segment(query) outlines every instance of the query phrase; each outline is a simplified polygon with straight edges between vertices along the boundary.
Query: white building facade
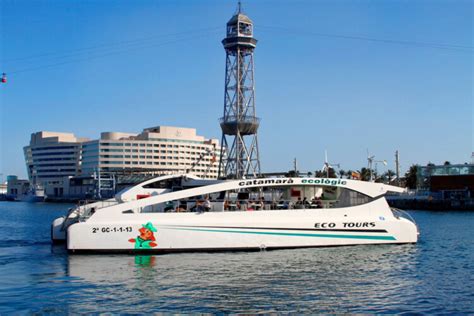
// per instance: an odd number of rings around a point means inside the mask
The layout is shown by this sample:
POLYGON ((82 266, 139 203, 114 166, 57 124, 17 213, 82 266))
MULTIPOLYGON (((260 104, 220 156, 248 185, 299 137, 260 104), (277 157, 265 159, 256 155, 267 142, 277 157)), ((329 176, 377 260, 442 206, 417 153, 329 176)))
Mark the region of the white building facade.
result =
POLYGON ((30 182, 44 185, 49 195, 58 196, 63 195, 59 188, 65 188, 65 181, 74 176, 95 176, 107 174, 148 174, 153 175, 185 173, 190 173, 199 177, 212 179, 217 177, 221 149, 217 139, 207 139, 196 134, 196 129, 166 126, 159 126, 145 129, 140 134, 134 134, 118 132, 102 132, 100 139, 94 140, 79 138, 70 133, 38 132, 31 135, 30 145, 23 148, 30 182))
POLYGON ((43 131, 31 134, 30 144, 24 147, 24 151, 25 159, 29 181, 34 185, 41 185, 47 188, 47 194, 52 195, 62 195, 63 181, 68 178, 80 174, 81 149, 82 143, 90 139, 84 138, 77 138, 73 133, 63 133, 43 131))
POLYGON ((202 136, 198 136, 195 129, 165 126, 159 126, 145 129, 139 134, 129 134, 117 132, 103 132, 100 139, 83 143, 82 149, 82 175, 91 175, 98 172, 107 173, 131 172, 136 173, 164 174, 191 173, 203 178, 217 178, 220 149, 217 139, 207 139, 202 136))

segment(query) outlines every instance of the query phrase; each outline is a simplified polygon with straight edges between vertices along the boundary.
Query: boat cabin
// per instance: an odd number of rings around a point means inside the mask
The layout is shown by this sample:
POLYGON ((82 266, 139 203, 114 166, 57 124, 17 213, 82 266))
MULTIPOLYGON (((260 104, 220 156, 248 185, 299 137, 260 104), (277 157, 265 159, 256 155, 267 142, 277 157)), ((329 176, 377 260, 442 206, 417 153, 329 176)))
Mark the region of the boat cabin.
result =
MULTIPOLYGON (((315 177, 312 182, 302 181, 283 183, 284 179, 268 179, 240 181, 233 181, 236 185, 225 190, 195 195, 185 192, 196 187, 191 186, 178 188, 182 197, 168 200, 164 202, 149 205, 140 209, 139 212, 197 212, 250 211, 296 209, 308 209, 349 207, 364 204, 374 200, 370 196, 350 188, 344 187, 341 183, 346 182, 339 179, 333 179, 327 184, 323 182, 315 183, 315 177)), ((170 189, 166 192, 172 192, 177 190, 170 189)))

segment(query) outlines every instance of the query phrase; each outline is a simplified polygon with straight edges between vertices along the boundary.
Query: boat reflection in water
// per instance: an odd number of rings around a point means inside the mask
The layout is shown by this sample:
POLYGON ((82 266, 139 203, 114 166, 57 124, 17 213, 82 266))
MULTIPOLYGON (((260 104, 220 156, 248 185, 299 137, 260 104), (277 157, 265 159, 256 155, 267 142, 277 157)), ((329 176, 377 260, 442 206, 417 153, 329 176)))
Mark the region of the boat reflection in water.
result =
MULTIPOLYGON (((344 312, 355 306, 373 306, 373 312, 381 311, 391 305, 410 300, 410 295, 420 294, 417 280, 413 276, 417 268, 417 246, 408 244, 395 246, 388 245, 307 249, 253 252, 196 253, 149 256, 115 255, 111 256, 95 255, 76 255, 68 257, 68 275, 98 288, 104 297, 111 297, 110 312, 114 312, 113 302, 124 300, 133 305, 135 312, 154 310, 166 311, 211 312, 258 312, 275 310, 281 311, 295 311, 344 312)), ((95 312, 94 306, 88 306, 84 312, 95 312)))
POLYGON ((135 257, 135 264, 138 266, 150 267, 155 265, 156 258, 155 256, 147 255, 138 255, 136 256, 135 257))

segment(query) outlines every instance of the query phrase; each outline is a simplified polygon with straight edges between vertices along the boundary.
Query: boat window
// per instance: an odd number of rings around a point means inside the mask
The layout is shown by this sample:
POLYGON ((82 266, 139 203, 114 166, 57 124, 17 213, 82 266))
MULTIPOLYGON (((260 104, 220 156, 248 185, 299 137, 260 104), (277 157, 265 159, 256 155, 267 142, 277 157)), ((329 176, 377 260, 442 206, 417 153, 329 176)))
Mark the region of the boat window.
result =
POLYGON ((238 192, 237 197, 238 200, 242 200, 249 199, 250 195, 249 192, 238 192))
POLYGON ((373 200, 372 198, 359 192, 347 189, 343 189, 342 188, 337 201, 334 205, 334 207, 347 207, 360 205, 365 204, 373 200))
POLYGON ((174 187, 180 187, 181 185, 181 178, 173 178, 169 179, 161 180, 144 185, 143 188, 154 189, 171 189, 174 187))
MULTIPOLYGON (((203 211, 203 205, 209 201, 208 206, 210 212, 235 211, 241 211, 282 210, 344 208, 365 204, 373 200, 371 197, 355 191, 346 188, 333 186, 300 186, 269 187, 267 188, 253 188, 224 191, 198 196, 194 196, 147 207, 141 212, 199 212, 203 211)), ((172 181, 173 179, 160 182, 172 181)))

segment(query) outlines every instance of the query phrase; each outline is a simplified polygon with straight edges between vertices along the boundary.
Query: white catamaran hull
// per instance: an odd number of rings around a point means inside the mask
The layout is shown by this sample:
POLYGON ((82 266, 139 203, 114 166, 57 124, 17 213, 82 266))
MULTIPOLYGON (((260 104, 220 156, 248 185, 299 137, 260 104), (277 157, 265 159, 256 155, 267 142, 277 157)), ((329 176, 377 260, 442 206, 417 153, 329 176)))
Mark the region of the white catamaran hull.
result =
POLYGON ((265 211, 206 212, 198 213, 153 213, 123 214, 120 218, 92 217, 87 221, 74 224, 68 227, 67 249, 72 252, 161 252, 270 249, 368 244, 416 243, 418 236, 417 227, 413 222, 404 218, 394 216, 385 199, 380 198, 362 206, 336 209, 316 209, 265 211), (152 228, 152 237, 145 243, 140 237, 140 228, 152 228))

